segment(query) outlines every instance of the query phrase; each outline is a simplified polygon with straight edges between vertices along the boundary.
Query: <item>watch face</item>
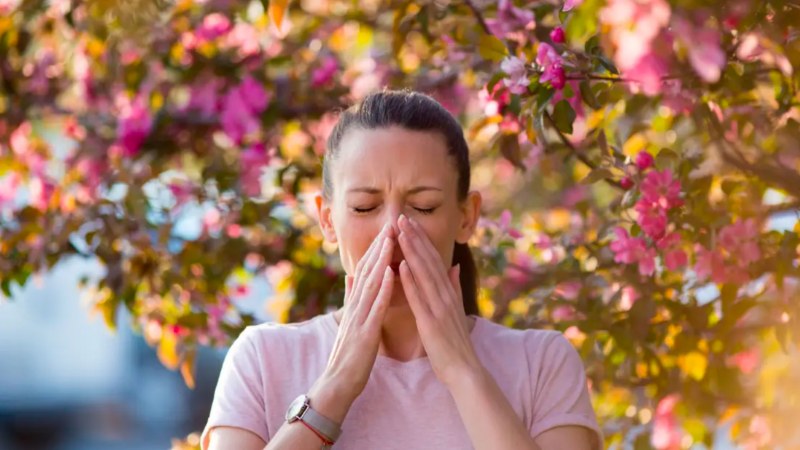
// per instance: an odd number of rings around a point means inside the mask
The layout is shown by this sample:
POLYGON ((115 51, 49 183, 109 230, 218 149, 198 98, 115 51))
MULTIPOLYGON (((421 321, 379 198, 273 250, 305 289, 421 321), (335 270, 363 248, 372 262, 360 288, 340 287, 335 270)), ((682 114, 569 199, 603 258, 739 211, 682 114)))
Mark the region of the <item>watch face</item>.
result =
POLYGON ((291 403, 287 411, 285 419, 290 422, 294 421, 303 411, 305 403, 305 395, 300 395, 291 403))

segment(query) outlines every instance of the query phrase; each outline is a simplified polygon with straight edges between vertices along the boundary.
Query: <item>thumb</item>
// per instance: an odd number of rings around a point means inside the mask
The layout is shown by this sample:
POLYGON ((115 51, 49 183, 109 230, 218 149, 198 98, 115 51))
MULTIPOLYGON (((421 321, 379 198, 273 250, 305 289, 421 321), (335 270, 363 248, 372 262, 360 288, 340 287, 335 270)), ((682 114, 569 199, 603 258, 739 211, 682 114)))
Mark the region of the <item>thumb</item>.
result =
POLYGON ((449 269, 448 274, 452 285, 454 290, 459 298, 460 300, 462 295, 460 279, 460 263, 449 269))

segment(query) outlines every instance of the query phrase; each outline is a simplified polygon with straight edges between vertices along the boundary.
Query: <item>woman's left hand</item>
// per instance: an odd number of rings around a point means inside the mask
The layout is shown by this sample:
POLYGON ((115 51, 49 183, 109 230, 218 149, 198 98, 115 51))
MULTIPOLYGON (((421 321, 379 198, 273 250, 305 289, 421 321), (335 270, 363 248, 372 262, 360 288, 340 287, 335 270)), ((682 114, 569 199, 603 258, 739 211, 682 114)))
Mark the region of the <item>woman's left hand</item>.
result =
POLYGON ((422 343, 435 373, 443 384, 448 385, 463 376, 481 370, 482 366, 475 352, 470 336, 469 322, 466 318, 459 279, 459 266, 454 266, 447 271, 438 252, 420 225, 413 220, 401 215, 398 221, 401 233, 398 238, 404 258, 399 268, 402 285, 407 300, 414 315, 422 343))

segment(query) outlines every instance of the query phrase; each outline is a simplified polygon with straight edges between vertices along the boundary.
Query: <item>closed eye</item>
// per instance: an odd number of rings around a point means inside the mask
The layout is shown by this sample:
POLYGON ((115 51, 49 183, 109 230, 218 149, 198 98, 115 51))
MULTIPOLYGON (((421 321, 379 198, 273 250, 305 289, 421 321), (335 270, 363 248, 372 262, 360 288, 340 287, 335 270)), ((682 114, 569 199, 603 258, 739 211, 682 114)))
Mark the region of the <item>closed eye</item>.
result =
MULTIPOLYGON (((414 209, 425 215, 432 214, 435 210, 437 208, 418 208, 414 207, 414 209)), ((371 207, 373 208, 353 208, 354 211, 358 214, 365 214, 375 209, 375 207, 371 207)))

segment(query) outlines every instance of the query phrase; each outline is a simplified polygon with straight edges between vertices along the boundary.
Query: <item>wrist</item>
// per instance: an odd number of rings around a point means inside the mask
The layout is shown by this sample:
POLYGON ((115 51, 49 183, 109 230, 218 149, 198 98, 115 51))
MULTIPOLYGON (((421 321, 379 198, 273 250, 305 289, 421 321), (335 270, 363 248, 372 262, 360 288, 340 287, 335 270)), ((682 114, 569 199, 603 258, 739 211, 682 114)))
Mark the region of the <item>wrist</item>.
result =
POLYGON ((324 374, 317 381, 310 389, 307 394, 312 408, 320 414, 337 423, 342 424, 347 413, 355 398, 344 386, 341 382, 324 374))

